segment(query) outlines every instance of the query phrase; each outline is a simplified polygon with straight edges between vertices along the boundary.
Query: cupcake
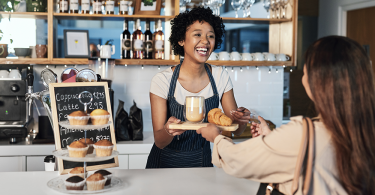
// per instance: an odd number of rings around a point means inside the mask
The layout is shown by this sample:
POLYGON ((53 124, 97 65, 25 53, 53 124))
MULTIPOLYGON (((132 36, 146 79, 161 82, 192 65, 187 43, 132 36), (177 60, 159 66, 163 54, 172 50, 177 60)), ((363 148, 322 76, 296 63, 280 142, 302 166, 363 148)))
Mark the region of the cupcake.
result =
POLYGON ((107 179, 103 177, 104 176, 99 173, 94 173, 96 174, 93 174, 86 179, 87 189, 87 190, 92 191, 100 190, 104 188, 105 184, 107 179))
POLYGON ((82 190, 84 189, 85 179, 81 177, 77 176, 72 176, 65 180, 65 186, 67 190, 82 190))
POLYGON ((102 170, 104 169, 100 170, 99 170, 94 173, 101 173, 99 174, 103 175, 103 177, 107 179, 105 185, 106 186, 111 184, 112 173, 106 170, 102 170))
POLYGON ((112 155, 113 145, 111 142, 105 139, 101 140, 95 143, 94 146, 96 152, 96 156, 100 156, 98 157, 105 156, 110 156, 112 155))
POLYGON ((96 109, 90 113, 91 121, 93 125, 103 125, 108 123, 110 117, 110 113, 105 110, 101 109, 96 109))
POLYGON ((74 141, 68 146, 67 146, 69 153, 69 157, 76 157, 81 158, 86 156, 89 146, 86 144, 79 141, 74 141))
POLYGON ((70 176, 79 176, 83 178, 85 178, 85 174, 84 169, 83 167, 76 167, 72 169, 68 174, 70 176))
POLYGON ((85 140, 85 138, 81 138, 79 141, 83 143, 86 143, 89 147, 88 152, 87 150, 87 154, 92 154, 94 149, 93 144, 95 143, 90 139, 86 138, 85 140))
POLYGON ((89 117, 85 112, 81 111, 75 111, 73 112, 67 116, 67 117, 69 121, 70 125, 86 125, 88 123, 89 117))

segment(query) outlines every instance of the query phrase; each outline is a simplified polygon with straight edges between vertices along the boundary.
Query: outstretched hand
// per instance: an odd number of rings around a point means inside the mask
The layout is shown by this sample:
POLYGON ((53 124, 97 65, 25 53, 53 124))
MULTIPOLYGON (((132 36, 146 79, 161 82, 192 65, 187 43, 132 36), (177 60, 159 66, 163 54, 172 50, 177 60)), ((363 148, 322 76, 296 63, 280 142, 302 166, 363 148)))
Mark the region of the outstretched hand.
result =
POLYGON ((258 120, 260 121, 260 124, 253 122, 252 123, 251 128, 251 132, 253 136, 254 137, 258 137, 260 135, 266 135, 270 133, 271 131, 268 125, 267 126, 267 122, 260 116, 258 116, 258 120))
POLYGON ((215 138, 220 134, 221 134, 221 132, 217 127, 216 125, 210 123, 205 127, 203 127, 197 130, 196 129, 197 134, 202 134, 202 138, 203 136, 207 141, 214 142, 215 138))
POLYGON ((242 107, 238 107, 240 108, 237 108, 237 110, 231 110, 230 112, 233 117, 234 121, 240 124, 245 124, 249 123, 250 117, 251 112, 246 108, 242 107))
POLYGON ((180 123, 181 121, 182 120, 175 118, 177 117, 171 116, 168 120, 166 124, 165 123, 164 127, 168 134, 173 135, 173 136, 180 135, 186 131, 187 130, 173 129, 169 129, 169 124, 175 123, 176 124, 180 123))

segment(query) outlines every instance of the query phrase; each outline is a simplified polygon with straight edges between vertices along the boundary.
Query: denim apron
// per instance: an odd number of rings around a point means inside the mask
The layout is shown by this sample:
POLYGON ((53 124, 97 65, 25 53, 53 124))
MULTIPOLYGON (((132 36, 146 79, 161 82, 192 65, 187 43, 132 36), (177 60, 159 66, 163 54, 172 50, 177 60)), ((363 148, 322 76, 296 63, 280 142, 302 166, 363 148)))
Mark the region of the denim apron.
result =
MULTIPOLYGON (((186 130, 183 134, 174 137, 171 143, 163 149, 158 148, 155 144, 153 146, 148 157, 146 168, 176 168, 199 167, 212 167, 211 158, 210 142, 206 141, 201 135, 192 130, 186 130)), ((184 105, 179 104, 176 100, 174 96, 177 81, 181 65, 177 65, 171 79, 167 102, 167 118, 174 116, 184 122, 184 117, 183 113, 184 105)), ((204 122, 207 122, 207 114, 211 109, 219 107, 219 97, 214 79, 208 66, 205 64, 205 69, 208 75, 214 94, 212 97, 205 99, 206 112, 204 122)))

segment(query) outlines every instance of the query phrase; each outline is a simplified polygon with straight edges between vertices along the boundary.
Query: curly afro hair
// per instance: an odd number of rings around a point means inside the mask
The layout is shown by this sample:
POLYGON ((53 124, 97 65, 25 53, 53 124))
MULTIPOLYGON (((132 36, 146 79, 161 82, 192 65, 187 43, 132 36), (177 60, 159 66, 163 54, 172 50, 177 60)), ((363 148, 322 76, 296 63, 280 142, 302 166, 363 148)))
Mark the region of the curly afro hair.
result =
POLYGON ((217 16, 215 16, 210 8, 198 7, 193 9, 190 11, 186 11, 176 16, 171 22, 172 27, 171 28, 171 35, 169 39, 175 54, 176 55, 184 56, 184 48, 177 43, 179 42, 185 40, 186 31, 190 25, 197 21, 202 22, 204 21, 208 23, 213 27, 215 34, 215 44, 214 49, 220 48, 221 43, 223 42, 222 38, 225 33, 225 26, 221 18, 217 16))

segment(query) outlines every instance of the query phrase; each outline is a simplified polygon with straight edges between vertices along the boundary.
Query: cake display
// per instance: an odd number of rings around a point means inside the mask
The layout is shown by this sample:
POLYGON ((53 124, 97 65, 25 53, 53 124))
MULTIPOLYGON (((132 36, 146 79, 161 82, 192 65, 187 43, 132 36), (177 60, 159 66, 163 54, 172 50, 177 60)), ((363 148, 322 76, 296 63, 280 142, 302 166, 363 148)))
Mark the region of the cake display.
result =
POLYGON ((105 139, 99 141, 94 144, 94 147, 96 151, 96 156, 100 156, 98 157, 105 156, 111 156, 112 154, 113 146, 112 142, 109 141, 105 139))
POLYGON ((90 117, 84 112, 82 111, 75 111, 73 112, 67 116, 67 117, 69 121, 70 125, 87 125, 88 122, 90 117))
POLYGON ((90 139, 86 138, 81 138, 79 141, 83 143, 86 143, 89 147, 88 152, 87 150, 87 154, 92 154, 94 149, 93 144, 94 146, 94 142, 90 139))
POLYGON ((110 113, 108 111, 101 109, 96 109, 90 113, 91 123, 94 125, 103 125, 108 123, 110 117, 110 113))
POLYGON ((104 188, 105 184, 107 179, 103 177, 103 175, 99 173, 94 173, 86 179, 87 189, 87 190, 92 191, 100 190, 104 188))
POLYGON ((81 158, 86 156, 89 146, 86 144, 79 141, 74 141, 68 146, 67 146, 69 154, 70 157, 74 157, 81 158))
POLYGON ((65 180, 65 186, 67 190, 82 190, 84 189, 85 179, 79 176, 72 176, 65 180))

